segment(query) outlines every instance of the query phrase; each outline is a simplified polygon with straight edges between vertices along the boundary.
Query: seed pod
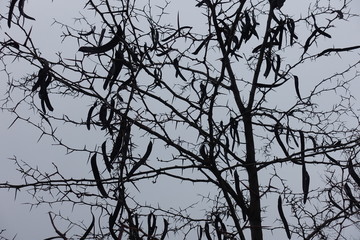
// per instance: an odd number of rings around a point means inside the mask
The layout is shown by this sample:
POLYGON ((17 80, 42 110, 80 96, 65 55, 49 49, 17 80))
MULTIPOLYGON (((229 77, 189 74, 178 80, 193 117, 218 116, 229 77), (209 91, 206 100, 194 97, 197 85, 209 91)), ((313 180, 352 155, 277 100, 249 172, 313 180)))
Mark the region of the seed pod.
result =
POLYGON ((300 154, 301 156, 301 160, 304 167, 305 165, 305 138, 303 133, 304 132, 300 130, 299 132, 300 134, 300 142, 301 150, 300 154))
POLYGON ((104 141, 101 147, 104 161, 107 169, 110 174, 111 170, 112 168, 113 170, 113 167, 110 162, 106 151, 106 141, 104 141))
POLYGON ((113 85, 121 71, 123 66, 124 58, 123 53, 120 49, 120 46, 119 48, 115 53, 115 57, 112 62, 112 65, 109 71, 106 79, 103 85, 103 88, 105 91, 109 84, 110 86, 110 90, 112 85, 113 85))
POLYGON ((152 48, 151 48, 152 50, 156 49, 159 42, 159 35, 158 30, 152 27, 151 28, 151 37, 153 44, 152 48))
POLYGON ((24 12, 24 6, 25 0, 20 0, 18 6, 20 14, 21 15, 25 18, 32 20, 36 20, 34 18, 28 15, 24 12))
POLYGON ((212 240, 209 230, 209 225, 207 221, 205 224, 205 229, 204 227, 205 233, 205 234, 208 240, 212 240))
POLYGON ((114 211, 109 217, 109 227, 110 233, 114 239, 118 239, 117 235, 116 235, 114 230, 113 228, 115 224, 117 218, 119 214, 121 207, 123 207, 122 194, 122 192, 118 198, 116 206, 114 211))
POLYGON ((128 174, 128 178, 130 178, 139 167, 144 164, 150 155, 150 154, 152 150, 152 145, 153 145, 151 141, 150 141, 148 145, 147 149, 143 157, 136 163, 135 164, 128 174))
POLYGON ((33 92, 38 88, 41 86, 43 86, 45 84, 47 76, 48 76, 49 71, 48 67, 43 67, 43 68, 39 70, 38 75, 38 80, 37 80, 32 88, 32 92, 33 92))
POLYGON ((276 59, 277 57, 276 63, 276 67, 274 71, 275 73, 274 82, 277 81, 277 78, 279 74, 281 64, 281 60, 280 55, 276 54, 276 59))
POLYGON ((118 26, 118 29, 113 38, 107 43, 101 46, 94 47, 84 46, 79 48, 79 51, 91 54, 98 53, 104 53, 110 50, 115 48, 119 43, 121 40, 122 34, 123 34, 122 30, 120 26, 118 26))
POLYGON ((270 72, 272 64, 271 63, 271 55, 270 51, 267 51, 266 56, 265 54, 266 68, 264 73, 264 77, 267 78, 270 72))
POLYGON ((288 238, 289 238, 290 240, 291 236, 289 228, 287 221, 283 212, 282 205, 282 201, 281 196, 279 196, 278 201, 278 210, 279 214, 284 226, 284 228, 286 232, 288 238))
POLYGON ((185 81, 187 81, 185 77, 184 77, 180 71, 179 65, 179 61, 176 57, 173 61, 173 65, 174 65, 176 71, 175 75, 176 79, 178 76, 185 81))
POLYGON ((14 8, 17 1, 18 0, 11 0, 9 8, 9 10, 7 22, 9 29, 11 26, 11 21, 13 13, 14 8))
POLYGON ((151 212, 148 216, 147 220, 148 228, 148 238, 152 237, 153 233, 154 234, 156 226, 156 216, 152 213, 151 212))
POLYGON ((192 54, 197 55, 203 47, 203 46, 209 42, 213 36, 211 33, 209 36, 204 39, 201 43, 192 54))
POLYGON ((110 125, 110 124, 114 116, 115 110, 115 100, 112 98, 110 102, 110 111, 109 118, 107 120, 107 125, 111 126, 110 125))
POLYGON ((169 224, 166 219, 163 219, 164 223, 164 229, 162 234, 160 240, 164 240, 167 234, 168 230, 168 226, 169 224))
POLYGON ((246 221, 248 212, 248 209, 245 203, 244 198, 244 197, 240 188, 239 184, 240 182, 239 177, 237 171, 235 171, 234 174, 235 187, 237 195, 238 195, 238 201, 237 201, 242 211, 242 213, 244 221, 246 221))
POLYGON ((360 180, 359 176, 356 173, 353 166, 352 160, 353 159, 349 158, 348 165, 348 169, 349 173, 352 177, 359 187, 360 187, 360 180))
POLYGON ((40 83, 40 86, 39 97, 41 100, 41 104, 43 112, 46 112, 46 107, 51 111, 53 111, 54 110, 50 102, 47 91, 47 88, 51 82, 52 78, 52 75, 48 73, 47 74, 47 79, 44 81, 40 83))
POLYGON ((94 227, 95 219, 94 215, 93 214, 92 212, 92 221, 90 225, 84 234, 79 240, 85 240, 88 235, 93 227, 94 227))
POLYGON ((275 137, 277 141, 284 153, 285 153, 286 157, 290 157, 290 156, 287 150, 280 137, 279 132, 279 125, 281 124, 277 123, 276 123, 274 127, 274 129, 275 137))
POLYGON ((215 230, 217 234, 219 240, 220 238, 221 240, 222 233, 226 232, 226 228, 221 219, 219 216, 216 216, 215 219, 215 230))
POLYGON ((95 102, 93 106, 89 109, 87 117, 86 125, 88 130, 90 130, 90 123, 93 111, 97 105, 97 102, 95 102))
POLYGON ((45 111, 46 113, 46 109, 45 106, 50 110, 48 111, 53 111, 54 109, 51 104, 47 93, 46 91, 42 91, 44 92, 39 92, 39 96, 41 100, 41 105, 44 113, 45 111))
POLYGON ((303 165, 302 170, 302 185, 304 198, 303 200, 304 204, 306 203, 308 196, 310 180, 310 177, 307 171, 306 170, 305 165, 303 165))
POLYGON ((202 238, 202 234, 203 230, 201 225, 199 225, 198 228, 197 232, 198 240, 201 240, 202 238))
POLYGON ((317 30, 313 31, 312 33, 308 38, 305 43, 304 48, 303 46, 304 50, 303 54, 305 54, 310 46, 311 40, 314 39, 312 38, 316 36, 317 30))
MULTIPOLYGON (((317 32, 322 35, 328 38, 331 38, 331 35, 322 30, 318 27, 316 23, 314 23, 314 26, 317 32)), ((313 14, 312 16, 314 16, 313 14)))
POLYGON ((111 154, 110 155, 110 163, 113 163, 115 159, 118 155, 120 151, 122 144, 123 139, 123 135, 124 133, 120 130, 117 137, 116 137, 111 154))
POLYGON ((45 105, 51 111, 53 111, 54 110, 50 102, 50 100, 48 96, 47 89, 47 88, 51 82, 52 78, 52 76, 51 74, 47 74, 47 78, 46 81, 40 84, 39 98, 41 99, 41 105, 44 112, 46 111, 45 105))
POLYGON ((107 198, 108 196, 102 184, 99 172, 96 161, 96 153, 92 156, 91 161, 91 165, 93 174, 97 185, 98 189, 104 198, 107 198))
POLYGON ((106 29, 104 29, 106 28, 102 29, 102 31, 101 31, 98 43, 98 46, 100 46, 104 37, 106 29))
POLYGON ((290 45, 292 46, 294 42, 294 39, 298 39, 297 35, 295 33, 295 24, 293 19, 289 18, 288 18, 286 23, 287 25, 287 27, 290 33, 290 45))
POLYGON ((299 99, 302 100, 299 89, 299 81, 298 77, 294 75, 294 82, 296 93, 299 99))
POLYGON ((178 27, 178 28, 175 32, 171 34, 167 37, 161 40, 162 42, 166 42, 172 38, 176 37, 176 35, 180 35, 181 31, 185 29, 189 29, 189 31, 193 28, 189 26, 184 26, 182 27, 178 27))
POLYGON ((99 119, 101 123, 103 125, 103 129, 106 125, 107 127, 107 108, 106 103, 103 103, 103 104, 100 109, 99 114, 99 119))

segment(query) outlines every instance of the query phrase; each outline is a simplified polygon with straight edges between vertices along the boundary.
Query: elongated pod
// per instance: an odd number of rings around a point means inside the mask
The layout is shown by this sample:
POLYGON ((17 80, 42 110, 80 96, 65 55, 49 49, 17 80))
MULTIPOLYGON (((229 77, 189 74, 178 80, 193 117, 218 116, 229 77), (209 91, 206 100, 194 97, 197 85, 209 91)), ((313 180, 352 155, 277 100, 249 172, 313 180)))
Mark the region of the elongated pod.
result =
POLYGON ((167 234, 168 230, 169 223, 168 222, 166 219, 163 219, 164 223, 164 229, 162 234, 160 240, 164 240, 167 234))
POLYGON ((348 162, 348 169, 349 173, 354 180, 360 188, 360 179, 356 172, 355 171, 353 165, 351 157, 348 162))
POLYGON ((284 226, 284 228, 286 232, 288 238, 289 238, 290 240, 291 236, 289 228, 287 221, 283 212, 282 205, 282 201, 281 196, 279 196, 278 201, 278 210, 279 214, 284 226))
POLYGON ((89 109, 87 117, 86 125, 88 130, 90 130, 90 123, 93 111, 97 105, 97 102, 95 102, 93 106, 89 109))
POLYGON ((107 169, 110 174, 111 170, 112 168, 113 170, 113 167, 110 162, 109 159, 108 154, 107 156, 106 145, 106 141, 104 141, 101 147, 102 151, 103 158, 107 169))
POLYGON ((17 1, 18 0, 12 0, 10 3, 9 11, 8 15, 7 22, 9 29, 11 26, 11 22, 14 8, 17 1))
POLYGON ((96 159, 96 153, 92 156, 91 161, 91 165, 93 174, 97 185, 98 189, 104 198, 107 198, 108 196, 108 195, 104 188, 101 180, 99 171, 97 166, 96 159))
POLYGON ((150 141, 147 147, 147 149, 143 157, 136 163, 135 164, 128 174, 128 177, 131 177, 138 168, 145 163, 148 158, 149 157, 152 150, 152 146, 153 146, 152 142, 150 141))
POLYGON ((85 240, 88 235, 94 226, 95 220, 95 218, 92 212, 92 221, 90 225, 84 234, 79 240, 85 240))
POLYGON ((240 182, 239 177, 237 171, 235 171, 234 174, 235 187, 238 197, 238 203, 242 211, 242 213, 244 221, 246 221, 248 212, 248 209, 245 203, 244 198, 244 197, 240 188, 239 184, 240 182))
POLYGON ((101 46, 92 47, 88 46, 83 46, 79 48, 79 51, 91 54, 99 53, 103 53, 108 51, 114 48, 118 45, 121 40, 122 32, 122 30, 120 26, 118 26, 118 29, 114 36, 110 41, 105 44, 101 46))
POLYGON ((276 125, 275 123, 274 129, 275 137, 278 143, 286 156, 286 157, 290 157, 290 156, 287 150, 280 137, 279 130, 279 123, 277 123, 276 125))

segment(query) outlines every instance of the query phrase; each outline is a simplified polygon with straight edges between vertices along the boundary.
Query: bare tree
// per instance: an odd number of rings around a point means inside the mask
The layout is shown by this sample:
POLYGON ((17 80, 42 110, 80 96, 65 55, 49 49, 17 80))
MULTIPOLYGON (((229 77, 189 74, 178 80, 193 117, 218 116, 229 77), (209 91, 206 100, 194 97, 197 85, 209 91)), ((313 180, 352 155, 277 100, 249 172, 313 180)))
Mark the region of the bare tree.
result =
POLYGON ((170 11, 171 2, 158 3, 127 0, 88 1, 84 7, 97 19, 93 25, 86 14, 75 19, 81 28, 54 21, 63 29, 62 39, 79 47, 71 59, 60 54, 46 59, 33 39, 31 28, 24 25, 33 19, 24 12, 24 1, 11 0, 8 15, 1 17, 1 22, 11 27, 1 43, 1 56, 4 72, 8 75, 9 89, 1 109, 13 112, 16 121, 22 120, 41 130, 43 137, 48 137, 72 154, 79 153, 89 158, 89 167, 93 174, 92 178, 73 176, 68 178, 54 165, 54 172, 46 173, 14 158, 18 169, 24 177, 24 184, 0 183, 2 189, 27 189, 36 199, 35 204, 71 203, 74 207, 87 206, 93 217, 87 226, 55 213, 49 213, 50 223, 57 235, 51 239, 166 239, 245 239, 260 240, 272 233, 294 239, 346 239, 350 231, 359 231, 360 194, 359 159, 359 105, 352 93, 353 81, 359 79, 359 45, 343 46, 328 44, 339 31, 335 28, 340 23, 359 18, 350 12, 351 1, 311 1, 305 13, 293 15, 290 1, 274 0, 244 0, 236 1, 202 0, 189 4, 188 8, 201 13, 203 26, 183 24, 184 13, 170 11), (170 207, 177 201, 165 205, 160 199, 167 195, 167 190, 156 187, 159 182, 168 183, 168 188, 177 188, 183 183, 193 187, 190 191, 208 192, 192 199, 192 204, 185 208, 170 207), (57 124, 66 124, 82 131, 95 131, 98 137, 96 146, 75 146, 63 141, 56 129, 57 124), (316 68, 321 74, 313 74, 313 79, 307 79, 309 62, 315 66, 330 59, 340 61, 338 57, 355 56, 342 71, 316 68), (58 96, 87 104, 88 113, 80 118, 71 116, 64 110, 56 110, 61 104, 58 96), (7 69, 15 59, 35 68, 22 79, 14 79, 7 69), (140 196, 145 187, 153 182, 152 195, 159 196, 159 204, 148 202, 140 196), (19 108, 27 104, 38 113, 39 119, 29 119, 19 108), (76 229, 72 236, 59 225, 61 221, 69 223, 70 228, 76 229), (168 10, 177 17, 175 22, 167 23, 168 10), (20 92, 23 97, 13 105, 12 96, 20 92), (12 34, 12 30, 20 31, 22 36, 12 34))

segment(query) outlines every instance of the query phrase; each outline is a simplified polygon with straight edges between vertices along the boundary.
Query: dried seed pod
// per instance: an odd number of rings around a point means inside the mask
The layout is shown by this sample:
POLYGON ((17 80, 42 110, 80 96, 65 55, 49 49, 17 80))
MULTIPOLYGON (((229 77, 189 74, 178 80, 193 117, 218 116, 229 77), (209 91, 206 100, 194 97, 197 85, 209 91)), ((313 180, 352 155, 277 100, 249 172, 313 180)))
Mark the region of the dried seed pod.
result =
POLYGON ((270 51, 267 51, 267 53, 265 55, 266 68, 264 73, 264 77, 267 78, 270 72, 272 65, 271 60, 271 56, 270 51))
POLYGON ((102 41, 104 37, 106 29, 105 28, 101 30, 103 31, 101 31, 98 43, 98 46, 101 46, 102 41))
POLYGON ((356 172, 355 171, 353 165, 352 160, 353 159, 349 158, 348 165, 348 169, 349 173, 354 180, 360 188, 360 179, 356 172))
POLYGON ((290 157, 290 156, 287 150, 280 137, 279 132, 279 125, 281 124, 277 123, 276 123, 274 127, 274 129, 275 137, 277 141, 284 153, 285 153, 286 157, 290 157))
POLYGON ((304 204, 306 203, 308 196, 310 181, 310 177, 305 167, 305 165, 303 165, 302 170, 302 186, 304 198, 303 199, 304 204))
POLYGON ((125 134, 121 131, 119 131, 118 135, 115 140, 112 151, 110 155, 110 163, 113 163, 115 159, 118 155, 120 151, 122 145, 123 139, 123 135, 125 134))
POLYGON ((277 58, 276 63, 276 68, 274 70, 275 73, 274 82, 277 81, 277 78, 279 74, 281 63, 281 59, 280 55, 276 54, 276 60, 277 58))
POLYGON ((112 98, 110 102, 110 111, 109 116, 107 120, 107 125, 111 126, 110 125, 110 124, 114 116, 115 110, 115 100, 112 98))
POLYGON ((129 179, 139 167, 145 163, 150 155, 151 151, 152 151, 152 147, 153 145, 151 141, 150 141, 147 147, 147 149, 143 157, 136 163, 134 165, 128 174, 129 179))
POLYGON ((121 207, 123 207, 123 203, 121 195, 120 197, 119 195, 116 206, 113 213, 109 215, 109 227, 110 233, 114 239, 118 239, 118 236, 116 235, 113 226, 114 228, 115 223, 120 211, 121 207))
POLYGON ((9 8, 8 19, 7 17, 7 22, 9 29, 11 26, 11 21, 13 13, 14 8, 17 1, 18 0, 11 0, 9 8))
POLYGON ((179 75, 181 79, 185 81, 187 81, 186 79, 182 74, 179 67, 179 61, 176 57, 173 61, 173 64, 175 68, 176 73, 175 74, 176 79, 179 75))
POLYGON ((207 221, 205 224, 205 229, 204 227, 205 233, 205 234, 208 240, 212 240, 209 229, 209 225, 207 221))
POLYGON ((300 130, 299 132, 300 136, 300 142, 301 150, 300 154, 301 156, 301 160, 304 167, 305 165, 305 139, 303 131, 300 130))
POLYGON ((94 47, 84 46, 79 48, 79 51, 91 54, 100 53, 104 53, 110 50, 115 48, 119 43, 123 34, 122 30, 120 26, 118 26, 118 29, 113 38, 107 43, 101 46, 94 47))
POLYGON ((96 159, 96 153, 92 156, 91 161, 91 165, 93 174, 97 185, 98 189, 104 198, 106 198, 108 197, 107 193, 104 188, 101 180, 99 171, 97 166, 96 159))
POLYGON ((101 147, 102 151, 103 158, 107 169, 110 174, 111 170, 112 168, 113 170, 113 167, 110 162, 106 151, 106 141, 104 141, 101 147))
POLYGON ((299 99, 302 100, 301 95, 299 89, 299 81, 298 77, 294 75, 294 82, 296 93, 299 99))
POLYGON ((304 48, 303 46, 304 50, 303 54, 305 54, 310 46, 310 44, 314 36, 315 38, 317 31, 318 30, 313 31, 312 33, 308 38, 305 43, 304 48))
POLYGON ((43 86, 45 84, 47 76, 48 76, 49 71, 48 67, 44 67, 40 69, 38 73, 38 80, 37 80, 32 88, 32 92, 33 92, 38 88, 41 86, 43 86))
POLYGON ((21 15, 25 18, 32 20, 34 20, 36 19, 28 15, 24 12, 24 6, 25 0, 20 0, 18 6, 20 14, 21 15))
POLYGON ((92 221, 90 225, 84 234, 79 240, 85 240, 88 235, 94 226, 95 220, 95 218, 92 212, 92 221))
POLYGON ((295 33, 295 24, 293 19, 289 18, 288 18, 286 23, 287 25, 287 27, 290 33, 290 45, 292 46, 294 42, 294 39, 298 39, 297 35, 295 33))
POLYGON ((106 103, 103 103, 100 109, 99 114, 99 119, 104 129, 107 125, 107 108, 106 103))
POLYGON ((89 109, 87 117, 86 125, 88 130, 90 130, 90 123, 93 111, 97 105, 97 102, 95 102, 93 106, 89 109))
POLYGON ((289 228, 287 221, 283 212, 282 205, 282 201, 281 196, 279 196, 278 201, 278 210, 279 214, 284 226, 284 228, 286 232, 288 238, 289 238, 290 240, 291 236, 289 228))
POLYGON ((238 201, 237 201, 242 211, 242 213, 244 221, 246 221, 248 212, 248 209, 245 203, 244 198, 244 197, 240 188, 239 184, 240 182, 239 177, 237 171, 235 171, 234 174, 235 187, 237 195, 238 195, 238 201))
POLYGON ((147 218, 148 230, 148 234, 147 232, 148 237, 153 237, 151 236, 155 233, 156 225, 156 216, 152 213, 150 213, 147 218))
POLYGON ((206 44, 210 41, 213 36, 211 33, 210 35, 206 37, 196 49, 192 54, 197 55, 200 51, 205 45, 206 44))
POLYGON ((169 223, 168 222, 166 219, 163 219, 164 223, 164 229, 162 234, 160 240, 164 240, 167 234, 168 230, 169 223))
POLYGON ((124 60, 123 52, 120 50, 120 46, 119 49, 115 52, 115 57, 112 61, 112 65, 110 69, 103 85, 103 89, 105 90, 110 84, 110 89, 114 82, 115 82, 121 71, 123 66, 124 60))

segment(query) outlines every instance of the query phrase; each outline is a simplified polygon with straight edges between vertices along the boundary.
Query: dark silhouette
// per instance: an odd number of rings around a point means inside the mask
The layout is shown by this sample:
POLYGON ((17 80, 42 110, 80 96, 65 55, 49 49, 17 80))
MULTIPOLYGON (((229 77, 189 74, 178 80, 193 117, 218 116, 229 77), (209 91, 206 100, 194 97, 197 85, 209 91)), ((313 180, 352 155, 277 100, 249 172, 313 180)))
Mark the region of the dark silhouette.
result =
POLYGON ((93 173, 89 175, 66 177, 56 167, 53 173, 48 173, 14 159, 17 167, 24 179, 24 184, 0 183, 0 188, 16 190, 25 189, 33 196, 51 193, 54 200, 36 198, 32 204, 70 204, 74 208, 88 206, 89 213, 81 223, 53 212, 49 213, 50 221, 56 235, 47 239, 241 239, 262 240, 273 234, 274 238, 315 239, 344 239, 359 228, 360 220, 359 171, 360 131, 359 106, 353 94, 353 80, 359 77, 359 46, 339 46, 332 40, 338 35, 336 26, 343 21, 353 21, 358 15, 352 14, 346 1, 333 6, 327 1, 317 1, 309 6, 308 12, 297 14, 290 13, 292 1, 276 0, 246 1, 229 1, 207 0, 182 3, 200 14, 190 25, 181 19, 193 17, 182 12, 171 12, 171 2, 161 5, 135 0, 104 1, 90 0, 84 5, 90 15, 83 15, 75 20, 83 25, 81 30, 55 21, 54 26, 62 26, 61 37, 78 48, 71 58, 59 55, 46 59, 41 56, 41 48, 32 38, 31 29, 23 26, 22 21, 35 20, 24 13, 24 0, 9 1, 9 13, 0 18, 10 28, 1 44, 0 58, 4 69, 14 63, 4 59, 16 58, 24 61, 35 69, 23 78, 15 80, 8 71, 9 89, 1 108, 15 114, 16 120, 22 120, 36 127, 57 145, 66 148, 68 153, 76 153, 90 160, 84 167, 93 173), (73 131, 92 131, 100 136, 96 145, 88 144, 85 138, 76 148, 62 138, 56 127, 65 123, 73 131), (309 65, 338 57, 354 56, 355 60, 340 71, 329 66, 309 69, 309 65), (77 112, 81 118, 67 113, 72 106, 61 107, 63 103, 57 96, 75 101, 80 98, 82 106, 77 112), (18 108, 27 104, 38 113, 39 119, 29 118, 18 108), (11 101, 14 94, 21 94, 25 97, 15 103, 11 101), (177 19, 173 22, 165 18, 168 11, 177 19), (183 186, 188 186, 189 192, 185 194, 179 193, 183 186), (14 34, 15 30, 21 30, 22 38, 14 34), (176 191, 182 198, 171 196, 176 191), (183 207, 191 199, 191 205, 183 207))

